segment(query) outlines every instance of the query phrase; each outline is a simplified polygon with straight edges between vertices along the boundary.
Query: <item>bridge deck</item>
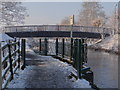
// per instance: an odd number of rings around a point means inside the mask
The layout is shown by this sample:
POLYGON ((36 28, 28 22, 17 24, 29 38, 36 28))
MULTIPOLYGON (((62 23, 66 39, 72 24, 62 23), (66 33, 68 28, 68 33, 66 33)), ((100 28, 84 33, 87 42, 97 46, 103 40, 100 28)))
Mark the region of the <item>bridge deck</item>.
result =
POLYGON ((27 67, 23 71, 19 73, 19 76, 12 81, 8 86, 8 88, 77 88, 75 87, 82 88, 90 88, 89 83, 87 81, 83 80, 76 81, 76 79, 73 80, 68 78, 69 74, 74 71, 72 67, 67 64, 64 63, 49 56, 41 56, 34 54, 29 53, 29 54, 26 55, 27 59, 27 67))
MULTIPOLYGON (((22 32, 7 32, 5 33, 12 37, 26 38, 33 37, 71 37, 71 32, 69 31, 26 31, 22 32)), ((72 37, 81 38, 92 38, 101 39, 101 34, 99 33, 86 32, 74 31, 72 33, 72 37)))

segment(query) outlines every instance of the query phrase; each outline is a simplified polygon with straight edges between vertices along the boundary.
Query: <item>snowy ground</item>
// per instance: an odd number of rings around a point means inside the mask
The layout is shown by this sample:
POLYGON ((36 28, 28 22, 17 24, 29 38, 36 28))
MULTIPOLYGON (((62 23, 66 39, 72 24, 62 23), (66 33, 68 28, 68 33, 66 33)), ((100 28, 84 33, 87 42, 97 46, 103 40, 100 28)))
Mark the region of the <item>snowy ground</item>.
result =
POLYGON ((115 52, 118 52, 118 34, 114 35, 113 37, 109 37, 105 38, 102 42, 89 46, 91 47, 101 49, 115 52))
POLYGON ((70 65, 66 63, 62 62, 57 59, 55 59, 50 56, 44 56, 36 55, 32 50, 32 53, 29 49, 29 47, 26 48, 28 48, 27 51, 26 60, 27 58, 27 67, 25 68, 26 69, 20 72, 19 70, 16 74, 14 80, 12 80, 8 86, 8 88, 91 88, 91 85, 90 87, 89 82, 83 79, 80 79, 76 80, 73 76, 71 79, 67 77, 72 73, 70 72, 72 72, 76 74, 76 70, 70 65))

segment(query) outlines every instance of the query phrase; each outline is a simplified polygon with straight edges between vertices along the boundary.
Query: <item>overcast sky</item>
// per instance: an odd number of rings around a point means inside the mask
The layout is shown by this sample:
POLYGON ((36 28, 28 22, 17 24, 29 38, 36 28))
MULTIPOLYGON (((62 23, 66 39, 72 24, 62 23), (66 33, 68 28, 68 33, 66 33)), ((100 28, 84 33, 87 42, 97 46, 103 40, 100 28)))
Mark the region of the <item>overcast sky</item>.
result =
MULTIPOLYGON (((74 13, 76 19, 82 7, 81 6, 82 2, 23 2, 23 4, 26 8, 27 6, 29 17, 27 18, 25 23, 28 24, 59 24, 64 17, 73 15, 74 13)), ((114 10, 115 10, 115 6, 116 2, 103 2, 101 3, 104 8, 105 13, 110 16, 110 14, 111 16, 114 10)))

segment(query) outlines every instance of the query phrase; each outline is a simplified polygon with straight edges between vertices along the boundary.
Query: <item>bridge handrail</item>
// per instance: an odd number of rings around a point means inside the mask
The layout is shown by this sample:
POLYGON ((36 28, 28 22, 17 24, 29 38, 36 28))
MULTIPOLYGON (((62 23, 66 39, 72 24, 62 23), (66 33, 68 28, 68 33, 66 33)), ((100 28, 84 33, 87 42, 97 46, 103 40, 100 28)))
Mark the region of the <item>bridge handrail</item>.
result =
POLYGON ((83 31, 90 32, 88 31, 92 32, 96 32, 103 33, 103 31, 106 32, 110 33, 110 35, 113 30, 113 28, 105 27, 101 27, 87 26, 74 25, 70 26, 72 25, 25 25, 23 26, 6 26, 4 32, 18 32, 23 31, 21 32, 26 31, 47 31, 45 30, 49 31, 47 30, 51 31, 49 30, 54 31, 64 31, 68 30, 69 31, 70 30, 77 31, 83 31), (69 28, 69 30, 67 29, 69 28))
POLYGON ((16 40, 18 41, 14 40, 16 41, 12 42, 14 41, 10 41, 2 46, 0 48, 1 51, 0 51, 2 54, 1 55, 3 56, 0 57, 0 61, 2 65, 2 67, 0 69, 2 69, 2 72, 0 72, 1 73, 1 77, 0 77, 2 81, 0 83, 2 82, 2 84, 1 89, 5 89, 8 84, 14 77, 14 75, 17 69, 20 68, 20 60, 21 62, 20 57, 20 41, 16 40))

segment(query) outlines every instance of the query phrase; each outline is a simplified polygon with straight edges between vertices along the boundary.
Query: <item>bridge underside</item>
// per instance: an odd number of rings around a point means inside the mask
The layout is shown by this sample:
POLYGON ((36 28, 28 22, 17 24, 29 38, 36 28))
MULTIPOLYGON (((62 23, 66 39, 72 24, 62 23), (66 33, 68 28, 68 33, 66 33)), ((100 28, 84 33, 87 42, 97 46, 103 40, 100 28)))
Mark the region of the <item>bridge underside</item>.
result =
MULTIPOLYGON (((69 31, 33 31, 35 32, 30 31, 24 32, 26 31, 22 32, 6 32, 6 34, 12 37, 24 38, 37 37, 71 37, 71 32, 69 31)), ((77 38, 90 38, 97 39, 101 39, 101 34, 99 33, 86 32, 74 31, 72 33, 72 37, 77 38)))

